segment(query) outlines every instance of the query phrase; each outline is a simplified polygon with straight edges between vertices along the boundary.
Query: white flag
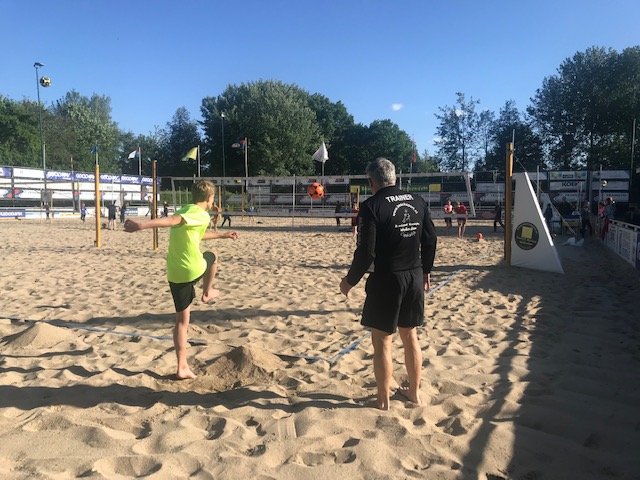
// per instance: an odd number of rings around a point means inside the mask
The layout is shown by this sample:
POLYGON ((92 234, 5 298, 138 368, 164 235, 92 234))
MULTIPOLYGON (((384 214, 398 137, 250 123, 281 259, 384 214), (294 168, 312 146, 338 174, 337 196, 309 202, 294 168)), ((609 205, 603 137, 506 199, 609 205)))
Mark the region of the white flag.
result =
POLYGON ((312 159, 319 162, 324 163, 329 159, 328 152, 324 142, 324 140, 318 150, 314 153, 312 159))

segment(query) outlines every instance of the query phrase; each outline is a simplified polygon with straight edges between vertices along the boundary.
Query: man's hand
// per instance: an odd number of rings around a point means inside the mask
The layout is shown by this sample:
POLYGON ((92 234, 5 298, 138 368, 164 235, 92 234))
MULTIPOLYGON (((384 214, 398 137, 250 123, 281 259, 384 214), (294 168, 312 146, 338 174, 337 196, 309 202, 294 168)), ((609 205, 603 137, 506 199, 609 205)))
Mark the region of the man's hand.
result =
POLYGON ((345 276, 341 281, 340 284, 340 289, 341 293, 347 297, 348 297, 349 292, 352 288, 352 284, 351 286, 347 281, 345 276))
POLYGON ((425 273, 427 274, 423 274, 424 291, 426 292, 426 291, 430 290, 431 286, 430 281, 430 273, 425 273))
POLYGON ((227 237, 232 239, 235 240, 238 238, 238 233, 235 231, 231 231, 227 233, 227 237))

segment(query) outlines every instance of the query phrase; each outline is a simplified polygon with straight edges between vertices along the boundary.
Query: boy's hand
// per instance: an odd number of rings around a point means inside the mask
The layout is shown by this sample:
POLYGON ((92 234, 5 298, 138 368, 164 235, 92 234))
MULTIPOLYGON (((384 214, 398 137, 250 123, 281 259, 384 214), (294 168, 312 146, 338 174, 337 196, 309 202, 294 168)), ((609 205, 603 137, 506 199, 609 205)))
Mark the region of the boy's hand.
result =
POLYGON ((238 237, 238 235, 236 231, 232 231, 227 233, 228 237, 234 240, 236 240, 238 237))
POLYGON ((125 232, 127 232, 131 233, 137 231, 141 229, 140 226, 139 222, 129 219, 127 219, 124 224, 124 228, 125 232))

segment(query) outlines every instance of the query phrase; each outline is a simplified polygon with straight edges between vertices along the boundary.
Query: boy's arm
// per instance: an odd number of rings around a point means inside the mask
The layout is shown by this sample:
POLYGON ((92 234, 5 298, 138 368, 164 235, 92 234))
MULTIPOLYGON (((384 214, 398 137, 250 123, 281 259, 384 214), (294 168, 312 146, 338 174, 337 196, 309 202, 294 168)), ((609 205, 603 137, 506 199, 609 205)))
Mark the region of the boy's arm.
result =
POLYGON ((140 230, 159 227, 170 227, 178 225, 183 221, 182 217, 179 215, 172 215, 174 216, 153 219, 144 221, 139 221, 128 219, 125 221, 124 228, 125 231, 131 233, 140 230))
POLYGON ((230 238, 234 240, 238 239, 238 235, 236 231, 232 231, 223 233, 217 233, 208 231, 203 235, 203 240, 208 239, 221 239, 230 238))

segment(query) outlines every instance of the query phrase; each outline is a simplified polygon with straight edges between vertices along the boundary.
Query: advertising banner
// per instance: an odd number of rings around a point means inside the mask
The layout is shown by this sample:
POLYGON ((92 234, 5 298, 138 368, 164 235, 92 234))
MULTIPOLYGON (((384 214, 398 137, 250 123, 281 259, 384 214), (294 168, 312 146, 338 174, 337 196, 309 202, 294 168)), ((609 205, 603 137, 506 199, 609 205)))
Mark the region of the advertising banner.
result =
POLYGON ((559 180, 587 180, 587 171, 551 171, 547 173, 549 174, 550 181, 559 180))

